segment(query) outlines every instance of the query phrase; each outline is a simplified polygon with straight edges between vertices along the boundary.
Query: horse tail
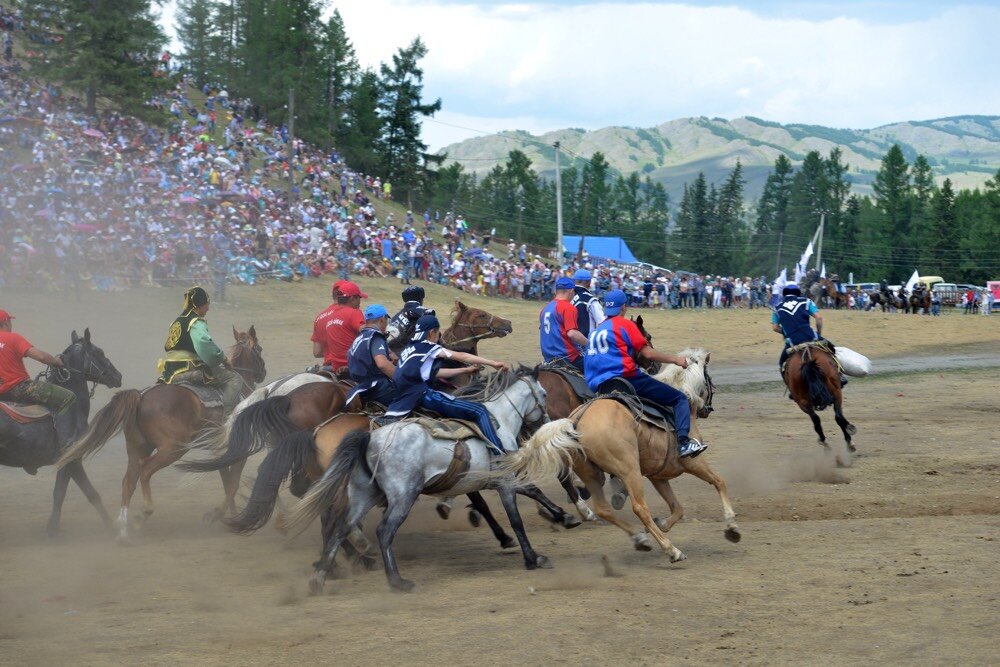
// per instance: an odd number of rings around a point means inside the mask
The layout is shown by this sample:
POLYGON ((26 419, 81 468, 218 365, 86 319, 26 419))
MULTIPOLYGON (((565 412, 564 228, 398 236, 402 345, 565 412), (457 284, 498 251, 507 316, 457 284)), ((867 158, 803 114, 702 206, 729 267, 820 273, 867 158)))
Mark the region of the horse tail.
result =
POLYGON ((287 395, 268 398, 247 407, 238 414, 230 425, 225 449, 217 458, 179 463, 176 468, 189 472, 205 472, 223 469, 243 461, 284 437, 301 430, 288 416, 291 400, 287 395))
POLYGON ((86 431, 69 447, 62 454, 55 464, 60 469, 72 462, 94 454, 109 440, 124 428, 128 437, 137 431, 137 413, 141 398, 141 391, 134 389, 128 389, 117 392, 109 403, 97 413, 86 431))
POLYGON ((314 453, 314 443, 312 431, 305 430, 289 435, 282 439, 260 464, 252 492, 245 508, 236 516, 222 521, 233 531, 242 534, 249 534, 264 526, 272 515, 281 485, 289 475, 305 469, 314 453))
POLYGON ((332 511, 329 517, 330 525, 336 525, 345 521, 349 508, 348 487, 352 475, 357 468, 366 464, 366 455, 370 441, 370 431, 356 431, 347 435, 339 446, 328 468, 320 480, 314 483, 292 510, 286 521, 286 525, 291 535, 301 533, 313 520, 328 508, 332 511))
POLYGON ((502 457, 495 462, 489 477, 496 478, 504 478, 512 476, 517 484, 536 484, 560 476, 566 469, 571 467, 574 454, 583 454, 583 449, 578 440, 578 434, 572 420, 563 418, 553 421, 544 425, 515 452, 502 457))
POLYGON ((834 404, 835 399, 828 386, 826 380, 826 376, 824 372, 819 366, 816 359, 810 359, 802 365, 801 372, 801 376, 808 389, 811 404, 814 410, 822 410, 829 406, 834 404))

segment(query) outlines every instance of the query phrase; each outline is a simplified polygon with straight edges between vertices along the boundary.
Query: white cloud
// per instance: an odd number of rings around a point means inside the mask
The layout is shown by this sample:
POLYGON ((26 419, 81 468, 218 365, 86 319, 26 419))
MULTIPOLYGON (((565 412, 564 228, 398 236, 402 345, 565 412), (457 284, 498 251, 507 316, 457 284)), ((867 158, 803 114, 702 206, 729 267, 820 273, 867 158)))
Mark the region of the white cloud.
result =
MULTIPOLYGON (((462 118, 461 125, 484 130, 513 129, 497 123, 524 122, 516 128, 539 131, 571 126, 594 128, 612 125, 651 126, 680 116, 758 116, 777 121, 825 124, 840 127, 870 127, 895 121, 969 113, 995 113, 1000 107, 1000 74, 993 64, 993 27, 1000 24, 1000 7, 952 5, 911 18, 865 18, 853 4, 822 18, 794 14, 794 6, 774 16, 735 6, 693 6, 680 4, 599 2, 566 4, 480 4, 450 0, 353 0, 337 4, 361 61, 371 67, 391 58, 393 52, 420 34, 430 51, 423 63, 426 97, 442 97, 445 109, 437 118, 462 118)), ((425 123, 425 140, 436 148, 444 141, 476 134, 425 123)))

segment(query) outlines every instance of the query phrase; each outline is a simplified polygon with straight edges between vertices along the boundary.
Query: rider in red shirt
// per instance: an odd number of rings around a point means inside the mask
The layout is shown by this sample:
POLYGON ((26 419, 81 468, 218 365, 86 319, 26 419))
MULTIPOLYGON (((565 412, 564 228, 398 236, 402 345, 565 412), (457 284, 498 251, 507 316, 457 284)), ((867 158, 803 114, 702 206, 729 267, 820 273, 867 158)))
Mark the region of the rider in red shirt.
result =
POLYGON ((22 336, 12 331, 12 316, 4 310, 0 310, 0 400, 23 403, 43 405, 54 413, 61 413, 70 407, 75 401, 75 395, 67 389, 44 381, 31 380, 24 365, 24 356, 54 367, 63 367, 63 361, 35 347, 22 336))
POLYGON ((335 283, 333 292, 336 301, 316 317, 312 336, 314 358, 323 358, 323 364, 335 372, 347 366, 348 351, 366 321, 360 309, 360 300, 368 297, 354 282, 341 280, 335 283))

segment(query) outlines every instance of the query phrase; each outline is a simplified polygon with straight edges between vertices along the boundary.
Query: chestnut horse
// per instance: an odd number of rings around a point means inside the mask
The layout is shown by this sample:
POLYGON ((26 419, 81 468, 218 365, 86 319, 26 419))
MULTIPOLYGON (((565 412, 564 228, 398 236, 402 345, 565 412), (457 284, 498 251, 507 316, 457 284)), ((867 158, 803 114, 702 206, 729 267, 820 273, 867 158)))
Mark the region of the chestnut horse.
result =
POLYGON ((835 418, 843 433, 849 453, 857 450, 852 441, 852 437, 856 432, 856 428, 844 417, 842 409, 842 393, 839 368, 829 349, 821 343, 807 343, 791 348, 784 370, 783 377, 791 397, 804 413, 810 416, 821 446, 828 447, 820 419, 816 412, 833 405, 835 418))
MULTIPOLYGON (((150 481, 155 472, 174 463, 188 451, 188 446, 201 430, 217 428, 222 421, 222 408, 206 408, 192 391, 180 386, 157 384, 143 391, 132 389, 117 392, 109 404, 97 413, 90 427, 60 458, 56 465, 61 467, 95 453, 112 437, 124 428, 128 458, 128 466, 122 482, 122 503, 118 521, 120 542, 128 542, 128 507, 138 481, 142 486, 144 506, 140 524, 154 512, 150 481)), ((255 329, 252 325, 247 332, 232 331, 236 342, 226 353, 233 368, 243 378, 245 394, 264 378, 266 371, 255 329)), ((227 467, 219 470, 225 493, 223 504, 208 515, 221 517, 227 510, 235 511, 235 496, 239 489, 240 472, 227 467)))
MULTIPOLYGON (((673 563, 686 557, 664 535, 683 515, 683 509, 669 485, 670 480, 684 473, 692 474, 714 486, 718 492, 723 506, 726 538, 734 543, 742 539, 724 480, 710 468, 706 456, 679 458, 674 430, 665 430, 636 417, 634 411, 615 399, 597 398, 583 405, 566 418, 545 424, 519 450, 500 459, 493 474, 500 476, 514 474, 520 481, 534 483, 557 474, 568 464, 583 481, 593 498, 595 513, 630 534, 636 550, 652 550, 651 535, 673 563), (633 510, 648 532, 615 515, 603 492, 604 473, 617 476, 627 489, 633 510), (644 498, 643 477, 647 477, 671 509, 671 515, 661 524, 654 521, 644 498)), ((703 364, 689 362, 688 369, 677 369, 686 387, 696 387, 705 380, 703 364)), ((691 435, 700 438, 697 422, 692 420, 691 435)), ((691 394, 702 395, 701 389, 691 394)))
MULTIPOLYGON (((238 466, 241 472, 247 457, 274 445, 282 438, 298 431, 314 429, 328 419, 346 410, 360 411, 360 401, 351 406, 345 405, 350 386, 313 373, 302 373, 289 378, 284 378, 256 391, 240 404, 229 419, 225 430, 213 435, 215 441, 198 442, 198 447, 211 447, 216 443, 224 447, 222 453, 212 459, 182 463, 177 467, 188 472, 204 472, 238 466)), ((483 310, 467 306, 457 299, 452 311, 452 325, 442 332, 441 343, 449 349, 476 354, 479 340, 505 336, 512 331, 511 322, 483 310)), ((469 382, 470 376, 462 375, 452 379, 460 383, 469 382)))

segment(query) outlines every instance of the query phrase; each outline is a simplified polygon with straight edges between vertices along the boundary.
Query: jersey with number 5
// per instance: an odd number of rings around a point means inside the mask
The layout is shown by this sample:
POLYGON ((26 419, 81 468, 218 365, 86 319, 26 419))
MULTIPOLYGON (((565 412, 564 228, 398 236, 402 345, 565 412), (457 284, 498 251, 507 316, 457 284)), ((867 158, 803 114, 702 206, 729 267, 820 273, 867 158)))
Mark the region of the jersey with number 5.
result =
POLYGON ((589 387, 594 390, 605 381, 617 377, 633 377, 640 372, 632 356, 649 344, 635 323, 619 315, 608 318, 591 333, 588 342, 586 365, 586 377, 589 387))
POLYGON ((567 334, 572 330, 578 330, 577 311, 568 300, 554 299, 543 308, 539 316, 540 324, 540 345, 543 358, 546 362, 560 358, 564 358, 572 362, 581 356, 580 351, 567 334))

